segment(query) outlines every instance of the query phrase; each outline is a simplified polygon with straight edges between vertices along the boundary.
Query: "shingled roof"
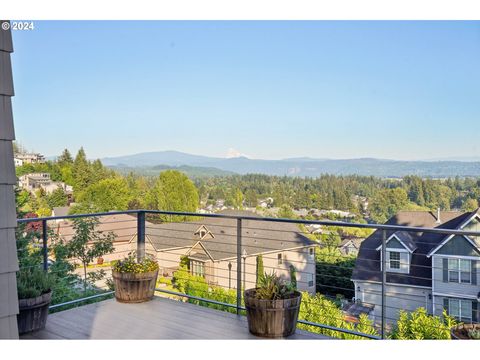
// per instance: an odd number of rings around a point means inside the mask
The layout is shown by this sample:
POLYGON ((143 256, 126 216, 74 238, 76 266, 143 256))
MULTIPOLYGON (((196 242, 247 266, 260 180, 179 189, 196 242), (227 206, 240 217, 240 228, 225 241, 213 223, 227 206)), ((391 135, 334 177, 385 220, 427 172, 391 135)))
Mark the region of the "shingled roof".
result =
MULTIPOLYGON (((415 233, 409 232, 408 238, 403 232, 387 231, 387 239, 393 234, 400 235, 403 241, 408 242, 407 246, 411 249, 415 249, 412 254, 410 266, 410 273, 406 274, 398 273, 391 273, 387 272, 387 282, 407 285, 411 285, 431 287, 431 258, 427 256, 431 250, 438 246, 448 235, 419 232, 415 233)), ((440 212, 440 221, 435 213, 427 211, 401 211, 386 222, 389 225, 396 225, 445 229, 459 229, 461 225, 479 210, 471 212, 444 211, 440 212)), ((354 270, 352 276, 352 280, 374 281, 381 282, 380 257, 380 253, 377 249, 382 244, 382 231, 377 230, 361 244, 354 270)))
MULTIPOLYGON (((149 224, 146 230, 146 234, 154 247, 158 250, 179 247, 192 247, 199 241, 214 261, 236 257, 237 235, 237 224, 236 219, 216 218, 204 218, 199 220, 179 223, 149 224), (214 235, 201 240, 195 233, 203 225, 214 235)), ((301 233, 297 224, 281 223, 258 220, 242 220, 242 254, 249 256, 269 252, 316 245, 315 243, 301 233)), ((244 211, 228 211, 221 214, 255 217, 260 217, 252 212, 244 211)))

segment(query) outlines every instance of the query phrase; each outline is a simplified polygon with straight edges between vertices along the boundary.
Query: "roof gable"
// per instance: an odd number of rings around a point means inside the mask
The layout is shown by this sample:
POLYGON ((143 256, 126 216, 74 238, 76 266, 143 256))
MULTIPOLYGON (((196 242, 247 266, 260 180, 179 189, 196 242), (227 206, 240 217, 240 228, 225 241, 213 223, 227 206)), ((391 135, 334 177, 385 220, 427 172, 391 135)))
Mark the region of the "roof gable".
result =
MULTIPOLYGON (((403 231, 398 231, 391 235, 386 241, 387 247, 397 249, 404 249, 411 253, 413 253, 417 248, 411 236, 407 232, 403 231)), ((376 248, 377 251, 381 250, 382 244, 376 248)))
MULTIPOLYGON (((214 260, 207 249, 206 248, 201 242, 202 241, 198 241, 187 251, 186 256, 193 258, 195 258, 195 255, 198 253, 202 255, 206 255, 209 259, 213 261, 214 260)), ((202 260, 206 260, 205 256, 199 256, 198 258, 202 260)))
MULTIPOLYGON (((465 230, 477 231, 480 227, 480 220, 479 209, 471 213, 457 228, 459 230, 465 230)), ((439 245, 434 248, 428 253, 427 257, 430 257, 436 253, 441 249, 452 239, 458 237, 457 235, 447 235, 444 239, 439 245)), ((478 238, 473 237, 463 236, 462 238, 466 239, 477 251, 480 246, 478 242, 478 238)), ((466 251, 464 250, 460 250, 459 245, 454 246, 450 246, 446 251, 466 251)), ((454 253, 450 253, 451 255, 456 254, 454 253)))
POLYGON ((204 225, 202 225, 195 231, 194 235, 198 236, 201 240, 209 238, 215 238, 214 234, 204 225))

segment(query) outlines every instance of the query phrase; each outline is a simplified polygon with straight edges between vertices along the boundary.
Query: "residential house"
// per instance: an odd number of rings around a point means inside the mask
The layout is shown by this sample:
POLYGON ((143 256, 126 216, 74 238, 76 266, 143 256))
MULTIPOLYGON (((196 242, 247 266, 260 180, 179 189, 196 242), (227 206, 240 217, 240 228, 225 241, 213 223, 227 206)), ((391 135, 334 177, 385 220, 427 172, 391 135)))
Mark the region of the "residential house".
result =
POLYGON ((363 238, 359 238, 351 237, 350 238, 346 238, 342 240, 339 246, 339 248, 340 252, 344 255, 348 255, 357 256, 361 244, 364 240, 363 238))
POLYGON ((267 197, 267 198, 259 200, 259 206, 264 209, 272 207, 273 203, 274 203, 274 199, 270 197, 267 197))
POLYGON ((18 183, 19 187, 31 192, 34 192, 35 190, 42 189, 44 190, 46 194, 50 194, 59 188, 63 189, 66 194, 71 196, 73 193, 73 187, 63 182, 56 181, 52 181, 49 173, 29 173, 31 174, 26 174, 20 177, 18 183))
POLYGON ((20 187, 30 191, 33 191, 41 188, 41 185, 43 185, 51 183, 52 181, 49 173, 29 173, 31 174, 27 174, 20 176, 19 181, 19 185, 20 187))
MULTIPOLYGON (((205 218, 200 221, 196 221, 149 226, 146 231, 147 236, 157 254, 160 266, 167 271, 172 267, 177 268, 181 256, 187 256, 190 261, 190 268, 192 273, 205 277, 209 283, 228 288, 236 288, 237 240, 236 219, 214 218, 205 218)), ((266 272, 274 271, 279 275, 289 279, 289 268, 292 264, 297 270, 298 288, 303 291, 315 292, 315 243, 303 235, 296 224, 279 223, 257 220, 242 220, 242 271, 245 275, 242 281, 242 286, 246 288, 255 286, 257 261, 258 256, 262 255, 264 266, 266 272)), ((258 217, 257 214, 245 211, 225 211, 224 214, 229 214, 258 217)))
MULTIPOLYGON (((236 288, 237 250, 237 223, 235 219, 215 218, 201 218, 203 219, 182 222, 155 224, 147 221, 145 228, 146 252, 158 259, 162 275, 169 276, 178 268, 182 258, 187 256, 192 274, 204 277, 208 283, 226 288, 236 288)), ((246 288, 255 286, 258 255, 262 255, 265 272, 275 271, 277 275, 289 278, 290 264, 296 268, 298 287, 301 291, 315 292, 315 243, 303 235, 295 224, 279 223, 258 220, 242 220, 242 287, 246 288)), ((114 253, 103 257, 106 262, 124 257, 128 252, 136 250, 137 236, 137 225, 136 218, 125 214, 113 214, 99 218, 100 223, 95 230, 105 233, 112 231, 116 236, 114 253)), ((57 224, 57 232, 68 241, 73 233, 70 220, 57 224)), ((259 216, 245 211, 227 211, 223 213, 247 216, 259 216)))
POLYGON ((45 158, 42 154, 36 153, 27 153, 23 154, 15 154, 14 158, 15 162, 15 166, 21 166, 24 164, 34 164, 45 163, 45 158))
MULTIPOLYGON (((437 234, 422 232, 415 233, 403 231, 387 231, 386 254, 386 321, 396 321, 400 310, 412 311, 423 306, 430 314, 441 315, 444 309, 451 315, 465 322, 477 322, 479 317, 480 288, 478 272, 480 256, 480 242, 478 237, 437 234)), ((355 299, 359 302, 374 305, 375 316, 378 320, 381 313, 382 296, 381 287, 381 255, 382 231, 376 231, 361 244, 352 277, 355 287, 355 299)), ((472 212, 440 211, 436 212, 422 211, 403 211, 388 220, 386 224, 394 225, 475 231, 480 231, 480 209, 472 212)))

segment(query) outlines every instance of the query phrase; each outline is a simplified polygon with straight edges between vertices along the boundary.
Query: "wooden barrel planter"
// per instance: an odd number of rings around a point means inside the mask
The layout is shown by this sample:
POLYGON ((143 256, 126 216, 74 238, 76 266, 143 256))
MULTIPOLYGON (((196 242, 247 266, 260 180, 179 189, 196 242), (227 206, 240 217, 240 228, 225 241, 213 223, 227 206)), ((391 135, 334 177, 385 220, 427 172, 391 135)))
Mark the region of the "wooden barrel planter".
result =
POLYGON ((125 303, 138 303, 148 301, 153 298, 158 274, 158 270, 144 273, 125 273, 114 271, 112 271, 112 275, 115 285, 115 296, 117 301, 125 303))
POLYGON ((45 328, 48 315, 48 310, 51 300, 52 291, 50 291, 35 298, 23 299, 19 299, 19 313, 17 316, 17 322, 19 334, 22 334, 43 329, 45 328))
POLYGON ((262 337, 272 338, 287 337, 295 333, 301 301, 301 292, 295 291, 292 297, 286 299, 276 300, 264 300, 255 298, 256 289, 249 289, 244 292, 244 298, 247 311, 247 318, 249 330, 252 334, 262 337))
POLYGON ((473 340, 469 337, 468 332, 470 330, 480 330, 480 324, 462 324, 451 328, 451 338, 454 340, 473 340))

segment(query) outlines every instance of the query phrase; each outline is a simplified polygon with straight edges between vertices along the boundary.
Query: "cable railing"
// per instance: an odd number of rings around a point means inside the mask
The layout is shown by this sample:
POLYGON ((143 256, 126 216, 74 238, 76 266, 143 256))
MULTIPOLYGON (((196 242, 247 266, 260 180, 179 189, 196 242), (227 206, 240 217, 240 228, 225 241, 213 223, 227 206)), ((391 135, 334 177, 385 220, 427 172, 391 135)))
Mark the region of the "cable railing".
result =
MULTIPOLYGON (((438 266, 432 261, 426 264, 408 263, 408 273, 392 272, 386 268, 393 261, 387 257, 387 240, 396 230, 417 234, 435 234, 480 237, 480 232, 452 229, 376 224, 361 224, 340 221, 269 218, 231 214, 209 214, 148 210, 129 210, 87 214, 18 219, 18 224, 38 223, 38 237, 35 245, 41 249, 43 270, 48 271, 52 260, 53 237, 71 239, 76 233, 72 222, 76 219, 94 218, 101 219, 97 225, 99 232, 111 232, 116 234, 114 251, 101 257, 107 264, 135 251, 138 261, 150 254, 156 257, 160 267, 159 276, 165 284, 171 282, 179 268, 181 258, 186 257, 193 261, 201 261, 194 253, 200 242, 205 258, 203 271, 199 274, 190 268, 189 273, 200 276, 203 280, 190 279, 194 285, 208 284, 208 290, 196 289, 194 293, 189 293, 173 286, 161 286, 158 281, 156 291, 160 294, 199 304, 206 304, 241 315, 245 313, 243 302, 243 290, 256 286, 256 261, 262 256, 265 272, 277 272, 282 277, 289 277, 289 266, 296 268, 299 290, 314 296, 319 293, 333 302, 338 300, 338 296, 349 305, 359 304, 372 310, 368 314, 375 330, 375 334, 358 331, 355 326, 347 328, 333 325, 344 322, 349 312, 341 312, 339 316, 324 315, 327 324, 300 318, 297 323, 307 327, 369 339, 385 339, 398 317, 398 311, 424 307, 436 316, 445 303, 441 300, 450 294, 436 295, 433 290, 432 274, 436 271, 445 272, 445 266, 438 266), (353 258, 335 252, 321 254, 322 260, 317 259, 315 252, 326 245, 314 240, 311 234, 298 225, 313 225, 368 229, 378 232, 381 239, 380 247, 363 244, 363 252, 371 254, 366 258, 357 257, 357 266, 362 267, 363 274, 370 274, 376 279, 356 279, 349 273, 340 272, 351 270, 351 266, 342 265, 342 261, 353 258), (432 285, 423 287, 425 298, 402 291, 401 286, 415 286, 410 282, 423 281, 432 285), (205 238, 195 233, 202 225, 213 232, 213 237, 205 238), (221 300, 212 298, 211 294, 217 287, 228 291, 221 300), (396 283, 394 277, 408 279, 407 284, 396 283), (364 283, 374 283, 369 289, 364 283), (411 275, 412 270, 421 271, 411 275), (344 294, 350 294, 351 301, 344 294), (206 262, 211 263, 207 269, 206 262)), ((49 308, 56 311, 71 306, 112 296, 115 290, 109 285, 110 274, 105 278, 89 285, 91 291, 82 296, 53 304, 49 308)), ((473 265, 469 272, 470 284, 475 290, 464 297, 472 300, 471 322, 478 322, 478 306, 474 300, 480 301, 480 287, 477 281, 480 268, 473 265)), ((415 256, 427 257, 428 253, 425 246, 433 244, 418 237, 415 242, 420 247, 414 251, 415 256)), ((108 269, 106 265, 88 268, 87 273, 108 269)), ((76 267, 74 273, 80 276, 80 268, 76 267)), ((68 259, 72 263, 78 263, 78 259, 68 259)), ((450 293, 452 298, 458 297, 458 293, 450 293)))

